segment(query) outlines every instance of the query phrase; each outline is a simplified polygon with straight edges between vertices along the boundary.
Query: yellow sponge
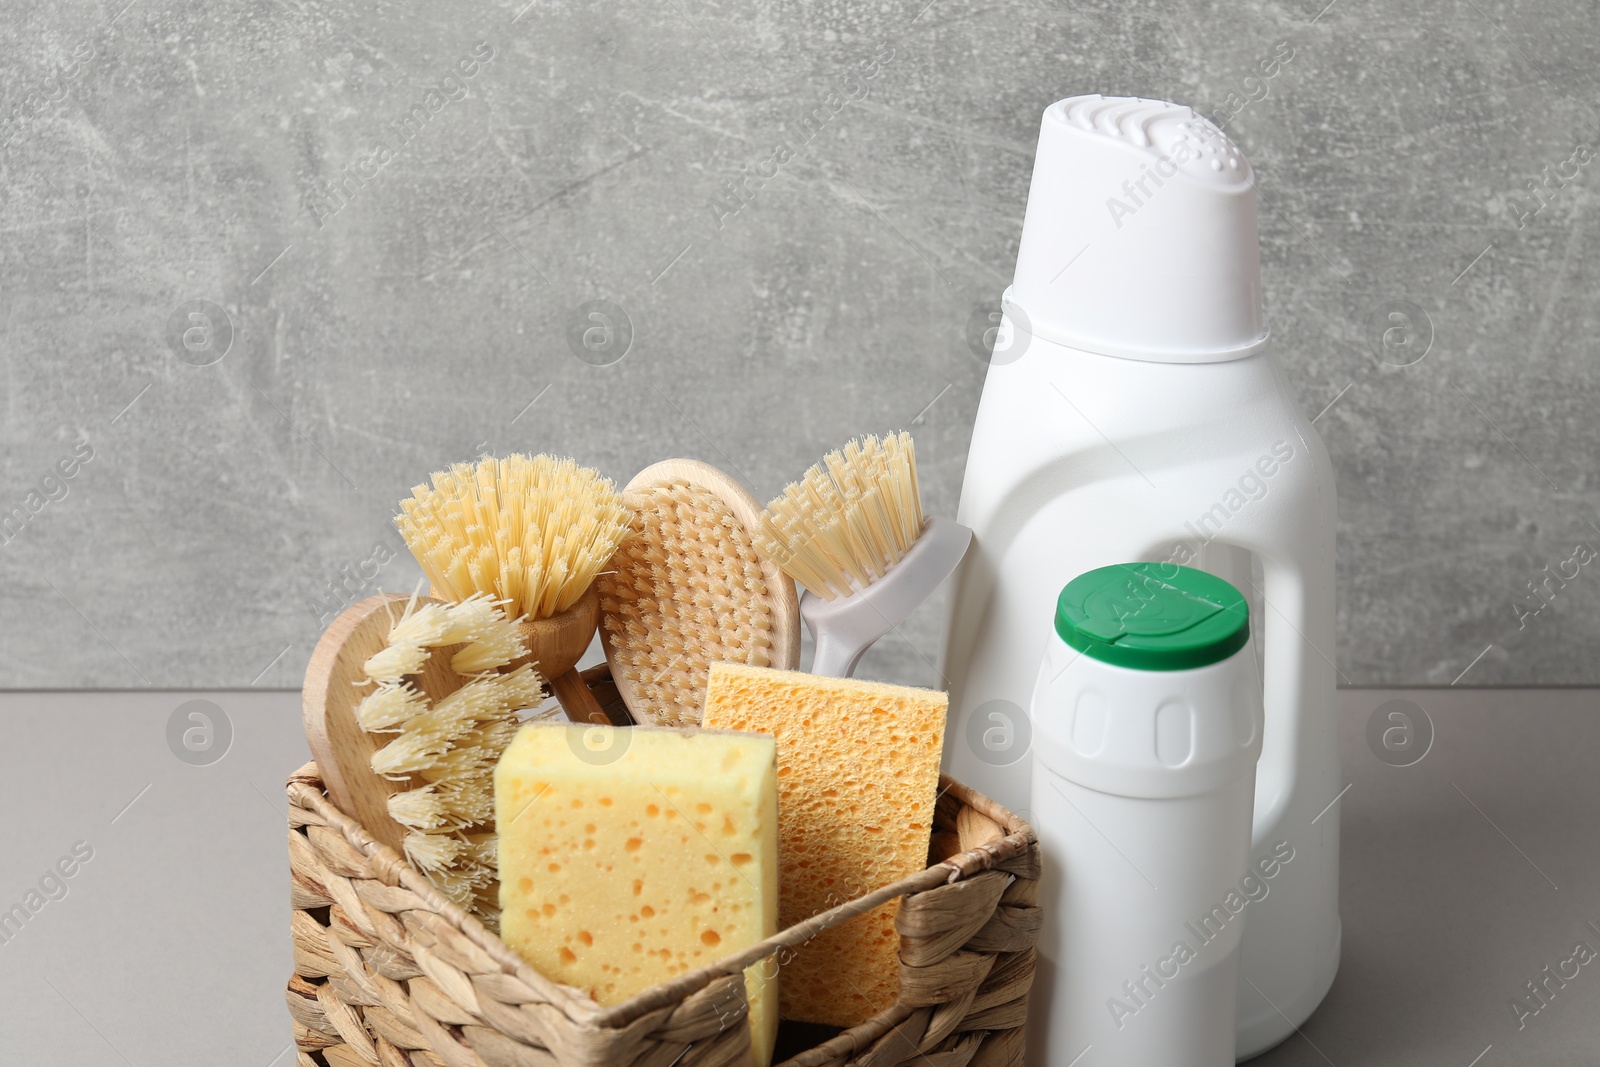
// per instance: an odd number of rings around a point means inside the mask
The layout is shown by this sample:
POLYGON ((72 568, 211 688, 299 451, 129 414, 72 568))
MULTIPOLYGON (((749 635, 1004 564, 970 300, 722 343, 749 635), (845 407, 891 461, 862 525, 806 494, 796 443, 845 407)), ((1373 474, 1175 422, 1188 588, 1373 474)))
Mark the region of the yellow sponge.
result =
MULTIPOLYGON (((945 693, 719 662, 711 666, 703 723, 707 727, 764 732, 776 737, 779 787, 779 925, 783 928, 926 868, 948 703, 945 693)), ((784 1018, 849 1027, 894 1004, 898 990, 898 937, 894 927, 895 901, 815 937, 782 968, 780 1008, 784 1018)))
MULTIPOLYGON (((518 732, 494 771, 502 937, 543 975, 584 990, 600 1004, 611 1005, 678 975, 706 966, 777 933, 777 790, 773 738, 756 735, 695 730, 528 724, 518 732)), ((770 1064, 777 1024, 774 982, 764 961, 745 970, 756 1067, 770 1064)))

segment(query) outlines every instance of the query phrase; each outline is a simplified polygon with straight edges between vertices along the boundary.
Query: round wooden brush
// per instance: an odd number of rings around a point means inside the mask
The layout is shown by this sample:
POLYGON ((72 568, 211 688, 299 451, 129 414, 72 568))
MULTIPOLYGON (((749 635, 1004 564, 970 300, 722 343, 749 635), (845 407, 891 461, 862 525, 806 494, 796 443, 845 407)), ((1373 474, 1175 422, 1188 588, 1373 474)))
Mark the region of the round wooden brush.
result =
POLYGON ((624 498, 632 514, 632 532, 599 579, 602 615, 601 637, 617 688, 632 715, 642 724, 669 726, 699 725, 703 710, 710 662, 725 661, 792 670, 798 665, 800 642, 798 603, 794 582, 753 547, 758 505, 736 481, 716 468, 693 460, 667 460, 642 470, 624 489, 624 498))
POLYGON ((599 622, 599 600, 593 589, 594 579, 629 533, 629 514, 611 481, 569 459, 516 454, 500 459, 486 458, 476 464, 459 464, 431 476, 431 485, 417 486, 395 520, 401 534, 432 584, 432 595, 455 602, 481 592, 507 602, 529 651, 527 661, 537 664, 571 721, 611 724, 575 668, 595 633, 599 622))
POLYGON ((520 712, 541 703, 543 686, 531 665, 499 673, 526 653, 515 626, 488 596, 475 596, 457 604, 380 593, 346 609, 328 628, 313 652, 303 688, 303 713, 308 743, 333 802, 384 844, 403 854, 453 900, 492 925, 497 911, 492 771, 521 721, 520 712))

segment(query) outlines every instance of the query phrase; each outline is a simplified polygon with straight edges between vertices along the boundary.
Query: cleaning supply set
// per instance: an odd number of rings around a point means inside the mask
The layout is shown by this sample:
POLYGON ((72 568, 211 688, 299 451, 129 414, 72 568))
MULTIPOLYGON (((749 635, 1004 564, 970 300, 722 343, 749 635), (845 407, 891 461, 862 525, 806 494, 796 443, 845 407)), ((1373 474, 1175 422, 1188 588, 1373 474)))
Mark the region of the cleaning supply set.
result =
MULTIPOLYGON (((296 972, 287 992, 302 1064, 748 1065, 954 1062, 1020 1063, 1039 928, 1037 843, 1025 822, 939 772, 948 706, 945 693, 799 672, 801 607, 792 571, 814 595, 890 617, 844 630, 853 651, 829 673, 852 671, 863 649, 917 605, 958 563, 969 535, 923 513, 909 435, 851 441, 762 511, 740 484, 705 463, 670 459, 643 470, 620 493, 596 472, 550 456, 490 458, 449 468, 414 490, 396 521, 431 584, 431 596, 380 594, 346 609, 317 645, 303 698, 314 762, 290 779, 296 972), (578 671, 584 648, 598 632, 606 664, 578 671)), ((814 623, 823 667, 826 624, 814 623)))
MULTIPOLYGON (((959 570, 942 659, 953 713, 945 769, 1019 811, 1032 810, 1044 836, 1077 834, 1067 851, 1043 850, 1056 879, 1043 907, 1061 923, 1075 922, 1100 881, 1064 888, 1089 834, 1088 789, 1117 811, 1192 772, 1160 762, 1187 735, 1196 778, 1205 778, 1203 738, 1226 739, 1220 697, 1194 671, 1156 672, 1054 647, 1051 622, 1075 578, 1107 566, 1138 561, 1208 571, 1243 592, 1257 631, 1249 653, 1260 665, 1264 715, 1250 811, 1237 806, 1240 777, 1229 777, 1233 799, 1193 829, 1244 878, 1250 866, 1290 853, 1267 893, 1229 926, 1239 937, 1236 1043, 1227 1049, 1142 1061, 1132 1052, 1156 1024, 1178 1026, 1173 1043, 1214 1035, 1214 1023, 1180 1022, 1173 989, 1115 968, 1137 961, 1096 939, 1080 953, 1065 925, 1042 943, 1039 983, 1052 1010, 1032 1012, 1037 1063, 1064 1064, 1089 1045, 1079 1067, 1140 1063, 1209 1065, 1256 1054, 1286 1037, 1313 1011, 1333 981, 1341 947, 1337 903, 1340 777, 1333 706, 1334 479, 1328 456, 1270 351, 1261 303, 1255 177, 1248 161, 1216 127, 1186 107, 1156 101, 1082 96, 1056 102, 1044 112, 1013 284, 1004 295, 1000 342, 984 383, 956 518, 974 531, 974 547, 959 570), (1122 684, 1060 692, 1035 680, 1064 655, 1063 678, 1119 670, 1122 684), (1074 1030, 1095 1011, 1126 1024, 1101 1041, 1074 1030), (1154 750, 1119 752, 1153 717, 1159 726, 1154 750), (1123 981, 1148 985, 1151 1007, 1127 1019, 1115 1006, 1138 1007, 1123 981), (1092 758, 1158 763, 1122 768, 1132 778, 1105 777, 1092 758), (1233 856, 1243 818, 1250 837, 1248 859, 1233 856), (1076 739, 1104 736, 1103 753, 1073 747, 1076 739), (1059 811, 1060 783, 1080 809, 1059 811), (1106 967, 1091 983, 1083 968, 1106 967)), ((1169 879, 1145 871, 1161 894, 1141 897, 1140 917, 1164 924, 1219 874, 1202 856, 1169 879)), ((1122 819, 1099 830, 1129 858, 1151 856, 1167 829, 1122 819)), ((1184 928, 1129 931, 1119 951, 1136 954, 1165 937, 1164 959, 1184 928)), ((1239 723, 1250 717, 1253 690, 1226 697, 1239 723)), ((1112 854, 1106 879, 1129 866, 1112 854)))
POLYGON ((910 436, 865 437, 831 453, 762 509, 738 482, 705 463, 671 459, 646 468, 622 489, 570 460, 515 456, 453 466, 414 491, 396 522, 431 583, 431 597, 380 595, 346 609, 316 648, 303 699, 314 762, 289 780, 296 969, 287 991, 301 1067, 858 1065, 1215 1067, 1268 1048, 1312 1012, 1337 968, 1338 763, 1332 720, 1333 479, 1328 457, 1269 352, 1261 305, 1253 172, 1235 145, 1188 107, 1091 95, 1046 109, 1015 272, 974 430, 957 521, 924 515, 910 436), (941 669, 950 694, 850 678, 871 646, 956 573, 941 669), (799 672, 801 619, 816 639, 811 672, 799 672), (577 668, 596 634, 606 663, 577 668))

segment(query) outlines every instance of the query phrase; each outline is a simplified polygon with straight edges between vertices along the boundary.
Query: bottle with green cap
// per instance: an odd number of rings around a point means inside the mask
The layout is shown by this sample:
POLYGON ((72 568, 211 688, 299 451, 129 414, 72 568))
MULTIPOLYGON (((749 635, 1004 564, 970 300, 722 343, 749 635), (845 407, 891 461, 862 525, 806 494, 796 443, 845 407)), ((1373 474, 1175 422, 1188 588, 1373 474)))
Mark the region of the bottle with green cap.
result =
MULTIPOLYGON (((1032 803, 1029 703, 1057 595, 1074 575, 1123 560, 1163 560, 1208 571, 1246 591, 1256 619, 1253 641, 1263 692, 1265 745, 1256 769, 1254 853, 1286 839, 1299 853, 1264 901, 1253 905, 1242 952, 1238 1054, 1251 1057, 1294 1035, 1331 987, 1340 959, 1339 831, 1341 779, 1335 694, 1335 581, 1336 481, 1330 458, 1268 336, 1258 242, 1257 181, 1245 153, 1211 122, 1180 102, 1086 94, 1057 101, 1044 108, 1013 280, 1002 296, 955 519, 974 536, 954 581, 939 671, 950 691, 945 771, 1015 811, 1032 803)), ((1106 643, 1132 651, 1140 640, 1131 634, 1106 643)), ((1083 653, 1085 662, 1139 669, 1083 653)), ((1098 1047, 1077 1066, 1094 1067, 1098 1047)))
POLYGON ((1029 1035, 1030 1063, 1167 1067, 1224 1067, 1235 1062, 1239 944, 1252 904, 1271 892, 1264 872, 1249 867, 1256 764, 1262 749, 1263 711, 1245 598, 1233 585, 1207 572, 1167 563, 1130 563, 1098 568, 1073 578, 1061 591, 1032 702, 1033 753, 1032 808, 1046 866, 1041 889, 1045 920, 1029 1035))

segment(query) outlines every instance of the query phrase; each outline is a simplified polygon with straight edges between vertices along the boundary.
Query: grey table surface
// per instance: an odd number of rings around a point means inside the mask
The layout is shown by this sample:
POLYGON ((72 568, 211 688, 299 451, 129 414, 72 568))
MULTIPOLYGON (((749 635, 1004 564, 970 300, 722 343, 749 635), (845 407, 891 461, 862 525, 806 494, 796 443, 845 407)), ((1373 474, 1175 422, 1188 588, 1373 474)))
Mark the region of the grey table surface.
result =
MULTIPOLYGON (((0 692, 0 806, 7 824, 0 860, 0 912, 32 898, 43 905, 0 945, 0 1064, 221 1064, 262 1067, 293 1063, 282 987, 290 971, 283 779, 307 757, 294 691, 164 692, 0 692), (208 750, 202 722, 188 718, 196 699, 222 709, 208 750), (186 763, 173 755, 186 728, 197 751, 186 763), (65 857, 72 877, 50 876, 65 857)), ((1512 1003, 1529 995, 1524 984, 1564 965, 1579 943, 1600 950, 1600 856, 1593 831, 1600 813, 1600 716, 1595 689, 1459 690, 1344 690, 1340 695, 1343 796, 1343 963, 1329 996, 1301 1032, 1254 1062, 1264 1067, 1426 1065, 1449 1067, 1594 1063, 1600 1042, 1600 966, 1582 966, 1537 1012, 1519 1018, 1512 1003), (1365 732, 1375 709, 1398 698, 1424 710, 1435 731, 1431 749, 1412 766, 1390 766, 1369 750, 1365 732)))

